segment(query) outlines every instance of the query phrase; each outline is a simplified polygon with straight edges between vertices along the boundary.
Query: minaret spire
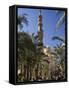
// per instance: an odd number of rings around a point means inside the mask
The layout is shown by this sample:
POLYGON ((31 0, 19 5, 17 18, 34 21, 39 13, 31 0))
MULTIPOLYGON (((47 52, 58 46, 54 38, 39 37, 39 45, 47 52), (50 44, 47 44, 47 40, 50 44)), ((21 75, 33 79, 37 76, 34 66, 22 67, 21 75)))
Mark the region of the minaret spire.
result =
POLYGON ((38 23, 38 43, 39 45, 43 45, 43 35, 42 24, 42 20, 41 9, 39 10, 38 23))

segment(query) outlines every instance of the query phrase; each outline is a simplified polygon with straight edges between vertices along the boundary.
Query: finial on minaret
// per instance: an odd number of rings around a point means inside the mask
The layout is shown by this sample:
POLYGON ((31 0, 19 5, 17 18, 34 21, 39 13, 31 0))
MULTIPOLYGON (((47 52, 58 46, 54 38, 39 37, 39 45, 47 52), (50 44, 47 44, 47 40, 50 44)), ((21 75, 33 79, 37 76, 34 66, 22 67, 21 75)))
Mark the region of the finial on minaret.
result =
POLYGON ((41 15, 41 8, 39 11, 39 15, 41 15))

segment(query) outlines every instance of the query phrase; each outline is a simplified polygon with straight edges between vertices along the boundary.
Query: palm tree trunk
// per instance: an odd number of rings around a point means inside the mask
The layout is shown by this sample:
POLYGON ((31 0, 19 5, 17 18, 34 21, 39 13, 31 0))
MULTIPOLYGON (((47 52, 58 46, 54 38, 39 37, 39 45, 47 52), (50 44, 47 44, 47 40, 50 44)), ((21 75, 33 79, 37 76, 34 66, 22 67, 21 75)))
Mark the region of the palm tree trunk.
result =
POLYGON ((21 64, 21 76, 22 74, 22 62, 21 64))
POLYGON ((32 70, 30 65, 29 70, 29 80, 31 80, 32 75, 32 71, 30 70, 32 70))
POLYGON ((29 75, 30 69, 29 71, 30 68, 28 64, 27 66, 27 80, 29 80, 29 75))
POLYGON ((37 64, 37 66, 35 70, 35 74, 36 80, 38 79, 38 75, 39 69, 38 71, 39 67, 39 64, 37 64))
POLYGON ((27 78, 27 69, 25 64, 24 66, 24 80, 28 79, 27 78))

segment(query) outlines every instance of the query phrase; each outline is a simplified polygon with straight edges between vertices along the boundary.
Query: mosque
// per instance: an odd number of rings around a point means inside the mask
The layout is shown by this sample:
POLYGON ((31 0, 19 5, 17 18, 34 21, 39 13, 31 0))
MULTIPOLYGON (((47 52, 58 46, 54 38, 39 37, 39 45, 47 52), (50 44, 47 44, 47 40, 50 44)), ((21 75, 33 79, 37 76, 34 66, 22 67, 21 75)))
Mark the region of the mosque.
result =
MULTIPOLYGON (((41 10, 39 10, 38 23, 38 28, 37 35, 35 37, 37 40, 37 47, 40 51, 40 52, 44 53, 43 54, 41 58, 41 63, 39 64, 38 73, 38 77, 41 78, 43 79, 41 80, 45 79, 44 80, 50 79, 51 77, 50 73, 51 75, 51 71, 54 71, 55 69, 56 64, 54 56, 51 54, 51 48, 47 46, 44 46, 43 43, 43 31, 42 27, 43 23, 42 25, 42 19, 41 10), (48 73, 47 74, 47 72, 48 72, 48 73), (43 77, 41 77, 41 76, 42 76, 43 77)), ((34 75, 33 74, 33 76, 34 76, 34 75)))

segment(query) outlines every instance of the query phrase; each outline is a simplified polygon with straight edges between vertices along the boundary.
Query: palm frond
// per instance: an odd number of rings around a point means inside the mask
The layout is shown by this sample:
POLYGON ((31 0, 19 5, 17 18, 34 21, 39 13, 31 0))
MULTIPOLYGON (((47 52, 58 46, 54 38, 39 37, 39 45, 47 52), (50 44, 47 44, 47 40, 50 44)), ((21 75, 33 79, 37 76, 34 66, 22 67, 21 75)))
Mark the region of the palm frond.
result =
POLYGON ((26 15, 22 16, 22 22, 26 24, 27 25, 28 25, 28 21, 26 16, 24 16, 26 15))
POLYGON ((64 22, 65 20, 65 11, 58 21, 56 25, 56 29, 57 31, 64 22))
POLYGON ((24 15, 18 16, 17 21, 17 23, 20 28, 21 29, 22 29, 24 24, 28 25, 27 14, 22 14, 24 15))
POLYGON ((52 37, 52 40, 59 40, 63 42, 65 42, 65 40, 61 37, 56 36, 52 37))

